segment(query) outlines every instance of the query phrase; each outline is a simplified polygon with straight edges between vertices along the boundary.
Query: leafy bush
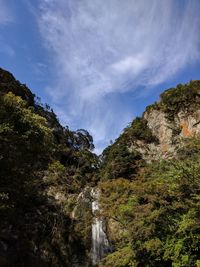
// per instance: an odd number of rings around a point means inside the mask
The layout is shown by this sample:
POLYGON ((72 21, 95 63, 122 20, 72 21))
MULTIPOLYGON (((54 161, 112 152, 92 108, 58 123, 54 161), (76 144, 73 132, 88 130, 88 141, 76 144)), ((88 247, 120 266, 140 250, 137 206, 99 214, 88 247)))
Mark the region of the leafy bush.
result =
POLYGON ((130 246, 129 246, 121 248, 117 251, 110 254, 104 259, 101 261, 99 267, 111 267, 109 266, 116 267, 135 267, 137 266, 135 260, 134 253, 130 246))
POLYGON ((136 117, 133 121, 130 128, 128 129, 130 137, 137 139, 142 140, 148 143, 154 142, 158 142, 157 138, 154 136, 153 136, 152 132, 149 128, 146 120, 142 118, 136 117))
POLYGON ((197 105, 199 105, 200 97, 200 81, 192 81, 189 83, 184 85, 180 84, 175 88, 172 88, 167 90, 163 93, 161 95, 161 100, 160 105, 164 112, 168 113, 167 114, 168 119, 173 120, 175 114, 176 114, 182 109, 186 110, 190 108, 192 102, 194 105, 195 101, 197 105))
POLYGON ((127 147, 120 143, 117 143, 112 146, 108 147, 103 153, 103 157, 101 166, 101 170, 99 175, 101 178, 101 180, 116 179, 121 177, 125 177, 128 179, 133 179, 139 169, 140 165, 141 167, 143 163, 140 153, 136 151, 132 151, 130 152, 127 147))
MULTIPOLYGON (((128 181, 124 179, 120 179, 104 182, 99 185, 102 191, 101 203, 102 213, 107 218, 114 218, 121 228, 126 230, 127 234, 121 236, 121 240, 114 244, 115 251, 106 257, 102 262, 105 266, 118 266, 117 260, 120 256, 127 243, 131 244, 130 249, 134 266, 156 266, 160 267, 167 266, 197 266, 199 260, 200 250, 200 174, 200 156, 199 151, 179 160, 165 161, 150 164, 143 168, 143 172, 140 172, 134 180, 128 181)), ((119 260, 119 266, 128 266, 129 256, 125 255, 123 259, 119 260)), ((191 148, 193 143, 195 148, 199 146, 199 138, 189 144, 191 148)))

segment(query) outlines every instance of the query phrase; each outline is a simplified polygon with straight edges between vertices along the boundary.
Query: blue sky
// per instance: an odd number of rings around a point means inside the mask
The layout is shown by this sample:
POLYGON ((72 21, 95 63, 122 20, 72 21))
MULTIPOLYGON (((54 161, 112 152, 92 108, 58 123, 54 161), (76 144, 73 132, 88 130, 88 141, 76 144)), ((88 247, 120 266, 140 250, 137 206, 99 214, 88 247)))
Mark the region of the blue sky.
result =
POLYGON ((12 72, 18 80, 28 85, 31 90, 54 109, 61 123, 73 129, 86 128, 93 136, 97 154, 109 144, 110 140, 114 140, 134 117, 142 114, 146 106, 156 101, 163 90, 181 83, 200 78, 200 0, 128 0, 124 1, 116 0, 0 0, 0 66, 12 72))

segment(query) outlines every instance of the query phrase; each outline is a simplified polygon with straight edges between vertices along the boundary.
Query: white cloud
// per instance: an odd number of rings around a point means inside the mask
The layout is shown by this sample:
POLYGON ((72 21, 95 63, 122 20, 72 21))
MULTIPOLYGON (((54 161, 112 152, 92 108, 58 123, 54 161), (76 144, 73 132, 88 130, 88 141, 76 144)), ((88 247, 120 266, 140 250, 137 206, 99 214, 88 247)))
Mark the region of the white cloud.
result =
POLYGON ((130 72, 133 74, 137 74, 139 73, 147 67, 147 63, 145 60, 144 56, 137 55, 135 56, 130 56, 123 59, 118 62, 114 63, 112 66, 116 73, 119 72, 119 74, 122 74, 130 72))
POLYGON ((120 117, 116 107, 116 103, 111 99, 110 94, 122 93, 132 90, 137 90, 138 86, 148 86, 162 83, 174 75, 188 64, 194 62, 199 56, 199 36, 200 22, 199 18, 200 4, 198 0, 178 1, 170 0, 166 1, 154 0, 128 0, 124 1, 118 0, 47 0, 40 2, 40 11, 38 17, 38 23, 44 42, 53 56, 57 78, 56 89, 49 92, 55 103, 66 103, 61 113, 67 113, 67 117, 80 122, 91 131, 98 142, 109 139, 121 125, 125 125, 130 117, 129 111, 124 111, 124 115, 120 117), (104 113, 107 108, 109 113, 104 113), (130 87, 130 83, 135 85, 130 87))

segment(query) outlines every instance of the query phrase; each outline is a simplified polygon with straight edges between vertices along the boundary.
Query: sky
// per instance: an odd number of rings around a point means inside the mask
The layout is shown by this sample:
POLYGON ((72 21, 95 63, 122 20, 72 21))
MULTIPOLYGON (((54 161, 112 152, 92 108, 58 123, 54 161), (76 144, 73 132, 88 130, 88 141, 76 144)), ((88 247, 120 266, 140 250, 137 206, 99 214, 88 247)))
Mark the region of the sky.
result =
POLYGON ((0 0, 0 66, 12 72, 16 78, 27 85, 44 103, 48 103, 54 110, 63 126, 68 126, 73 130, 83 128, 88 130, 93 136, 96 153, 100 153, 112 140, 114 141, 133 118, 141 115, 147 105, 151 104, 158 100, 161 92, 168 88, 200 78, 200 0, 194 0, 57 0, 0 0))

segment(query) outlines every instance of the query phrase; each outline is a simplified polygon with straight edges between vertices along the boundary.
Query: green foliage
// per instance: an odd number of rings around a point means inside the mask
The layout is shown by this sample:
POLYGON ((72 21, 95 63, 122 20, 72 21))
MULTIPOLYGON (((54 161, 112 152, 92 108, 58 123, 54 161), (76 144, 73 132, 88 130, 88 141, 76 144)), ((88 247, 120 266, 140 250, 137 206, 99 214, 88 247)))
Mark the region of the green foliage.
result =
POLYGON ((101 159, 101 170, 99 175, 101 180, 116 179, 122 177, 126 177, 126 179, 133 179, 137 174, 139 170, 144 164, 141 154, 137 151, 133 147, 138 140, 142 141, 145 143, 158 142, 157 138, 154 136, 149 128, 145 119, 137 117, 132 123, 130 127, 125 128, 123 133, 120 136, 115 142, 115 143, 107 147, 103 152, 101 159))
MULTIPOLYGON (((134 266, 186 266, 196 266, 199 260, 200 250, 200 177, 200 153, 196 151, 196 153, 187 157, 175 160, 159 162, 147 165, 134 180, 119 179, 100 183, 102 194, 101 201, 102 213, 108 220, 113 219, 119 224, 119 228, 126 229, 127 234, 120 237, 117 241, 113 237, 115 251, 102 261, 105 266, 115 266, 116 257, 119 255, 123 248, 125 249, 127 243, 131 244, 134 266)), ((190 143, 190 149, 194 143, 194 148, 198 147, 200 143, 197 138, 190 143)), ((125 262, 129 256, 123 258, 125 262)), ((121 266, 129 266, 123 263, 121 266)))
POLYGON ((0 95, 0 118, 2 123, 0 128, 1 136, 1 140, 2 140, 10 145, 12 145, 11 141, 18 142, 24 142, 30 146, 31 142, 34 143, 33 149, 36 148, 42 150, 42 147, 50 145, 49 149, 51 149, 52 135, 52 130, 48 127, 46 119, 34 113, 33 109, 27 105, 27 103, 19 97, 14 95, 10 92, 5 95, 0 95), (9 138, 11 139, 9 144, 9 138))
POLYGON ((142 140, 148 143, 155 142, 155 143, 158 142, 158 141, 155 136, 152 135, 152 133, 147 124, 147 122, 146 120, 142 118, 136 117, 133 121, 130 127, 126 129, 125 130, 125 135, 127 130, 130 137, 130 138, 134 139, 142 140))
MULTIPOLYGON (((115 266, 118 256, 128 243, 131 244, 131 248, 135 266, 161 266, 196 266, 199 259, 200 239, 199 214, 200 172, 200 140, 198 136, 183 141, 182 146, 178 152, 179 159, 168 161, 155 162, 151 164, 144 164, 139 153, 136 152, 133 148, 138 140, 147 143, 158 142, 148 127, 146 121, 142 118, 136 118, 129 127, 127 127, 117 140, 103 152, 100 173, 101 182, 99 186, 102 192, 101 200, 102 214, 107 219, 108 225, 112 219, 118 224, 118 230, 110 234, 111 241, 113 245, 114 252, 106 257, 102 262, 105 266, 115 266)), ((147 108, 147 113, 156 108, 166 113, 168 119, 173 122, 175 114, 183 109, 189 112, 195 107, 199 108, 199 100, 200 84, 198 80, 185 85, 179 85, 175 88, 165 91, 161 96, 161 101, 147 108)), ((129 266, 124 262, 121 266, 129 266)), ((175 136, 179 133, 174 132, 175 136)), ((128 257, 124 257, 125 261, 128 257)))
POLYGON ((160 108, 159 103, 155 102, 155 103, 148 106, 147 106, 145 111, 148 112, 150 112, 152 110, 159 110, 160 108))
POLYGON ((55 173, 53 174, 58 174, 62 175, 65 170, 65 168, 59 161, 56 161, 52 162, 50 165, 49 163, 48 169, 49 171, 55 173))
POLYGON ((191 111, 191 108, 198 107, 199 107, 200 99, 200 81, 196 80, 198 81, 191 81, 187 84, 183 85, 184 84, 178 84, 175 88, 171 88, 167 90, 164 91, 160 96, 160 101, 148 106, 146 109, 146 112, 150 112, 152 110, 161 110, 166 113, 167 118, 171 121, 173 122, 174 121, 174 117, 179 111, 184 110, 191 111))
POLYGON ((137 266, 135 260, 135 256, 133 251, 130 246, 126 246, 128 247, 124 247, 113 253, 109 254, 106 258, 102 260, 99 266, 100 267, 111 267, 109 266, 116 267, 135 267, 137 266))
POLYGON ((103 152, 103 156, 101 166, 101 170, 100 174, 101 180, 116 179, 121 177, 125 177, 128 179, 133 179, 139 169, 140 165, 141 167, 143 163, 140 153, 136 151, 129 151, 127 147, 120 143, 115 143, 115 144, 109 147, 103 152))
POLYGON ((188 138, 182 140, 183 145, 178 149, 178 155, 180 159, 186 159, 186 158, 194 156, 194 155, 199 153, 200 149, 200 137, 198 134, 197 136, 188 138))
POLYGON ((12 74, 7 71, 6 71, 1 68, 0 69, 0 92, 5 94, 9 92, 12 92, 14 95, 19 96, 24 100, 30 105, 33 106, 34 102, 34 97, 35 97, 25 84, 22 84, 14 78, 12 74))
POLYGON ((173 121, 174 115, 175 114, 176 114, 182 109, 187 110, 185 109, 190 109, 191 103, 195 104, 195 101, 197 105, 199 105, 200 89, 200 81, 192 81, 189 83, 184 85, 180 84, 175 88, 172 88, 167 90, 163 93, 161 95, 161 101, 159 104, 164 112, 166 112, 169 119, 173 121))
POLYGON ((104 216, 108 218, 114 218, 114 219, 122 224, 126 224, 130 212, 133 206, 137 201, 137 200, 134 196, 130 197, 133 193, 132 183, 126 179, 120 178, 122 179, 110 180, 99 183, 99 189, 100 187, 102 193, 101 196, 101 203, 103 210, 104 216))
POLYGON ((87 131, 81 130, 74 132, 61 126, 52 110, 48 106, 44 107, 34 101, 34 96, 26 86, 22 85, 9 73, 0 68, 0 169, 0 217, 5 219, 0 220, 0 266, 41 266, 71 266, 77 259, 81 262, 89 261, 86 254, 88 242, 88 217, 83 219, 81 226, 70 219, 70 214, 78 194, 86 184, 95 182, 94 175, 98 167, 98 157, 90 152, 93 147, 92 138, 87 131))

